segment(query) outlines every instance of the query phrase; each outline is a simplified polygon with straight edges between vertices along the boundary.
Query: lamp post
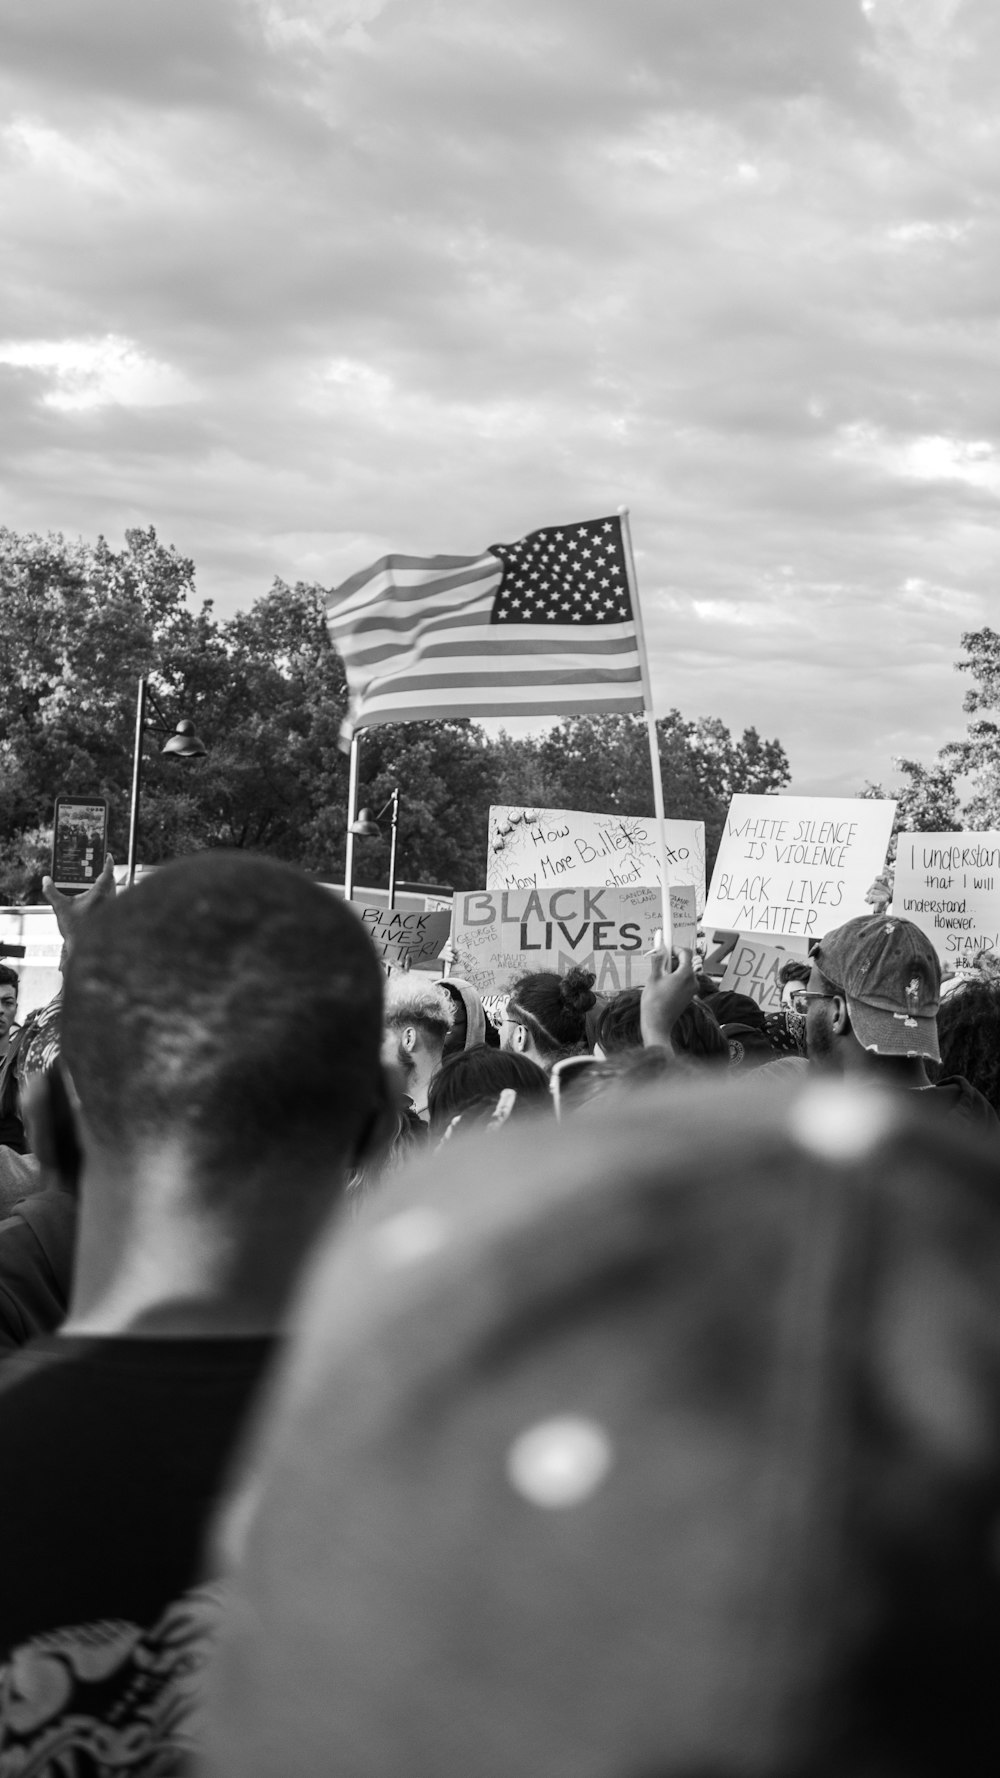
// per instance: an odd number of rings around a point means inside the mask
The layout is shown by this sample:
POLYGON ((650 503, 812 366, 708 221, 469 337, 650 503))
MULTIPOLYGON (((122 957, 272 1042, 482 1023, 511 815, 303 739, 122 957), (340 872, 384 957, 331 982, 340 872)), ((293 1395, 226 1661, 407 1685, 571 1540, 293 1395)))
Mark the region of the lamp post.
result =
MULTIPOLYGON (((151 705, 162 726, 161 732, 165 732, 169 725, 145 676, 138 681, 129 827, 128 858, 126 883, 133 885, 136 869, 140 801, 142 782, 143 746, 147 717, 147 705, 151 705)), ((208 751, 196 733, 193 722, 186 718, 180 720, 162 748, 163 753, 179 759, 185 759, 204 756, 208 751)))
POLYGON ((395 901, 399 798, 399 790, 397 786, 373 818, 368 808, 362 808, 355 822, 350 825, 349 832, 359 838, 381 838, 381 831, 377 823, 391 806, 391 830, 388 893, 388 905, 390 910, 394 909, 395 901))

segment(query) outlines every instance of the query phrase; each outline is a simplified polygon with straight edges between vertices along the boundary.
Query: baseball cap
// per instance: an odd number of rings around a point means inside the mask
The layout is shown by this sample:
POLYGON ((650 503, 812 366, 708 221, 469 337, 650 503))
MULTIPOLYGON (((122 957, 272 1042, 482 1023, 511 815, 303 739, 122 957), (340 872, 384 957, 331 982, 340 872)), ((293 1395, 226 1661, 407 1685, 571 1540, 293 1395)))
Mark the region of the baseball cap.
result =
POLYGON ((882 914, 855 918, 824 936, 811 955, 824 977, 845 993, 853 1031, 864 1048, 882 1056, 918 1057, 940 1061, 936 1021, 941 995, 940 963, 931 942, 913 922, 882 914))

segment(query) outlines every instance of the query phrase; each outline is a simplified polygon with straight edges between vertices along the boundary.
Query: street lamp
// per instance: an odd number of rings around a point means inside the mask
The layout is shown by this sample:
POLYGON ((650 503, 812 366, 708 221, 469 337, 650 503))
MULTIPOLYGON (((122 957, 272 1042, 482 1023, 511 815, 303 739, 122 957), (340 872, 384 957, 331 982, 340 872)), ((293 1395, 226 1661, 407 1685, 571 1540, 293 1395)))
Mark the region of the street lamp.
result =
POLYGON ((391 806, 391 833, 388 890, 388 907, 394 909, 395 902, 399 791, 397 786, 373 818, 368 808, 362 808, 356 820, 350 825, 349 832, 359 838, 381 838, 381 830, 378 825, 379 820, 391 806))
MULTIPOLYGON (((129 828, 128 858, 126 882, 129 886, 134 883, 137 861, 138 826, 142 775, 143 746, 147 717, 147 704, 151 705, 160 725, 160 732, 166 732, 169 724, 147 679, 143 675, 138 682, 129 828)), ((162 753, 181 760, 204 756, 207 752, 206 746, 198 736, 190 719, 180 719, 162 749, 162 753)))

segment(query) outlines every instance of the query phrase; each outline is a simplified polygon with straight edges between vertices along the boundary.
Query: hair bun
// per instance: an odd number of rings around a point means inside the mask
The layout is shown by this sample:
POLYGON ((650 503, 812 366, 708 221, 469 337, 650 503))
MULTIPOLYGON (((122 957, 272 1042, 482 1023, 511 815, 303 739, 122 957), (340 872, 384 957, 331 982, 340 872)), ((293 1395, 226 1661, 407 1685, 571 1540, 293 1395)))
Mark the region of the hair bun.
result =
POLYGON ((596 979, 595 974, 578 965, 571 968, 562 979, 560 985, 560 997, 563 1003, 568 1009, 581 1016, 585 1015, 596 1003, 597 997, 593 990, 596 979))

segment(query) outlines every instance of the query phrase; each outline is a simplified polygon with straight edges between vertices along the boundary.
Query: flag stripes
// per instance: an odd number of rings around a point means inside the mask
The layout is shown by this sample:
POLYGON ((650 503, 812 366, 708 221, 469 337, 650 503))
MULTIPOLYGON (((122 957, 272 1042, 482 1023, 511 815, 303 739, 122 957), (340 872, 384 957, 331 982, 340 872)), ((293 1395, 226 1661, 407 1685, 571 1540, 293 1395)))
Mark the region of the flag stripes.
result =
POLYGON ((344 660, 353 709, 346 728, 460 716, 569 714, 581 709, 640 712, 643 702, 636 631, 623 578, 620 524, 616 518, 571 528, 574 541, 557 554, 570 530, 536 532, 516 545, 500 546, 477 557, 391 555, 353 576, 333 593, 328 611, 330 633, 344 660))

